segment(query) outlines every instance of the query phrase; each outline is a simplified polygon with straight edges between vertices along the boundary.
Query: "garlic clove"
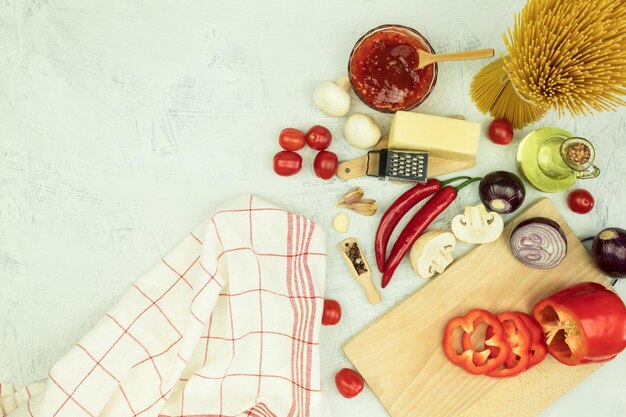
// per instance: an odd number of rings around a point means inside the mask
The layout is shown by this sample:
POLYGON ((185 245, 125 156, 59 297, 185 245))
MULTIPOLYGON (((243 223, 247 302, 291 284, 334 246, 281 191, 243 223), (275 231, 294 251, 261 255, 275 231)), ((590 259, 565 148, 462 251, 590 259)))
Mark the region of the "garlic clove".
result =
POLYGON ((350 209, 359 214, 366 216, 370 216, 374 215, 377 211, 377 202, 372 199, 362 199, 354 203, 348 204, 343 204, 339 206, 350 209))
POLYGON ((347 92, 349 90, 350 86, 350 81, 348 77, 346 76, 342 76, 336 79, 335 82, 335 84, 342 88, 343 90, 347 92))
POLYGON ((360 200, 361 200, 364 194, 364 190, 360 187, 354 187, 349 190, 342 196, 337 205, 338 206, 355 203, 360 200))
POLYGON ((346 233, 348 229, 349 225, 349 218, 347 214, 342 212, 339 212, 334 218, 332 224, 333 229, 338 233, 346 233))

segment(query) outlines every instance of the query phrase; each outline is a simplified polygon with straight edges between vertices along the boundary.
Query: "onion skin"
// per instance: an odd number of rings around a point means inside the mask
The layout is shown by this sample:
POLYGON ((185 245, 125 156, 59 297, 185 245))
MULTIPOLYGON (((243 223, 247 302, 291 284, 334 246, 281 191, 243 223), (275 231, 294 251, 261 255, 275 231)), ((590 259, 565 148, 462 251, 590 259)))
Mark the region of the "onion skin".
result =
POLYGON ((518 176, 508 171, 495 171, 485 176, 481 181, 479 185, 479 193, 481 201, 489 210, 502 214, 507 214, 516 211, 522 204, 525 198, 526 192, 525 186, 518 176))
POLYGON ((567 254, 567 238, 561 227, 554 221, 550 219, 542 217, 535 217, 524 221, 518 224, 513 231, 510 238, 510 244, 513 255, 521 262, 533 268, 546 269, 553 268, 560 264, 567 254))
POLYGON ((601 271, 612 278, 626 278, 626 229, 616 228, 608 228, 603 230, 594 238, 591 251, 592 256, 596 264, 601 271))

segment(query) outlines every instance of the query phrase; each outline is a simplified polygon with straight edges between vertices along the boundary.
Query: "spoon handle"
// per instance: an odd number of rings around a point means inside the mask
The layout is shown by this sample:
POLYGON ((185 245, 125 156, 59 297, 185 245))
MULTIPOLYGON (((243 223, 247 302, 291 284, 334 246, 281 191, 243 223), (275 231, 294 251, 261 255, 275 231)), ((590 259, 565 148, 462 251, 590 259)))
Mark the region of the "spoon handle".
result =
POLYGON ((381 300, 381 296, 377 288, 373 284, 370 270, 368 272, 361 274, 357 279, 363 289, 370 304, 378 304, 381 300))
POLYGON ((487 49, 481 49, 457 52, 448 53, 440 54, 432 55, 434 54, 424 54, 424 57, 420 56, 420 68, 435 62, 479 59, 493 57, 494 55, 494 49, 489 48, 487 49))

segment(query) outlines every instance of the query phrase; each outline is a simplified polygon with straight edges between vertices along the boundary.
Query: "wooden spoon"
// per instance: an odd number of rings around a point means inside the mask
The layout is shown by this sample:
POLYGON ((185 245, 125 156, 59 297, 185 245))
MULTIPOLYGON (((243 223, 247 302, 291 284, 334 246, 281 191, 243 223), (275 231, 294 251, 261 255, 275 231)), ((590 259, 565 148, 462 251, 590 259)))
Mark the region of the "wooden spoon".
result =
POLYGON ((436 62, 448 61, 467 60, 479 59, 493 57, 494 55, 494 49, 481 49, 449 53, 439 54, 432 54, 420 49, 418 51, 418 56, 419 60, 418 69, 424 68, 426 66, 436 62))
POLYGON ((381 300, 381 295, 373 283, 371 276, 372 274, 371 269, 361 249, 361 247, 354 238, 346 238, 339 244, 339 248, 348 266, 353 277, 362 287, 370 304, 378 304, 381 300), (359 258, 363 261, 364 271, 360 273, 357 271, 348 253, 351 245, 356 245, 359 254, 359 258))

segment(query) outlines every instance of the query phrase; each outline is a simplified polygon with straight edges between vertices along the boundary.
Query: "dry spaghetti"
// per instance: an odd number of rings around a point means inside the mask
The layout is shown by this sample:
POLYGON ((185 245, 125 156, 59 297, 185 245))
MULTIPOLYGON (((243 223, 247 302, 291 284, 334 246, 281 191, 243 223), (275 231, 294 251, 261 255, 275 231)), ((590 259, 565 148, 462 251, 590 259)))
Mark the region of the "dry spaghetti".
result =
POLYGON ((622 97, 626 92, 626 0, 529 0, 520 14, 516 16, 513 29, 503 36, 508 54, 484 67, 475 77, 471 86, 471 95, 480 110, 497 118, 505 118, 518 128, 540 119, 549 109, 555 108, 560 116, 566 111, 574 115, 590 114, 594 111, 615 110, 617 106, 626 104, 622 97))

